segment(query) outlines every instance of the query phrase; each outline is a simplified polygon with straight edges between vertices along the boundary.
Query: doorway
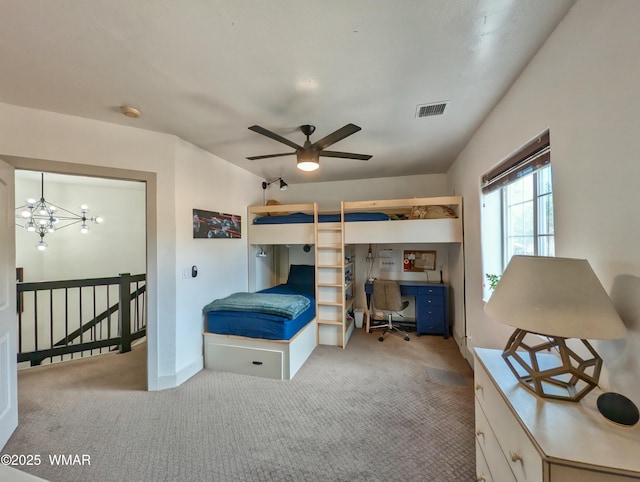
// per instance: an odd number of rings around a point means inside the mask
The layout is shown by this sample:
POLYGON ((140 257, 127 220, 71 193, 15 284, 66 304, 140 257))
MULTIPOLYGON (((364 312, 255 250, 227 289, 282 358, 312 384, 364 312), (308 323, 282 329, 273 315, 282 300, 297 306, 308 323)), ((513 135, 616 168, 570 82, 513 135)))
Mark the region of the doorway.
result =
MULTIPOLYGON (((112 352, 119 341, 116 337, 132 334, 137 338, 143 336, 146 323, 145 302, 146 250, 145 227, 145 182, 140 182, 22 170, 15 170, 16 230, 16 263, 18 280, 31 285, 19 285, 18 306, 18 369, 112 352), (119 325, 122 319, 118 310, 120 290, 116 278, 125 283, 124 273, 131 274, 136 281, 128 286, 137 294, 131 302, 127 318, 130 322, 124 332, 119 325), (54 351, 65 352, 55 356, 44 356, 54 351), (82 350, 82 345, 91 345, 90 349, 82 350)), ((121 340, 126 346, 132 340, 121 340)))
MULTIPOLYGON (((156 200, 157 190, 156 174, 152 172, 140 171, 47 160, 17 157, 13 156, 1 156, 4 161, 18 170, 32 171, 111 180, 142 182, 145 186, 145 215, 146 223, 145 230, 147 307, 146 305, 147 329, 147 389, 158 386, 158 377, 159 355, 157 345, 157 223, 157 204, 156 200)), ((7 229, 13 233, 13 223, 7 229)))

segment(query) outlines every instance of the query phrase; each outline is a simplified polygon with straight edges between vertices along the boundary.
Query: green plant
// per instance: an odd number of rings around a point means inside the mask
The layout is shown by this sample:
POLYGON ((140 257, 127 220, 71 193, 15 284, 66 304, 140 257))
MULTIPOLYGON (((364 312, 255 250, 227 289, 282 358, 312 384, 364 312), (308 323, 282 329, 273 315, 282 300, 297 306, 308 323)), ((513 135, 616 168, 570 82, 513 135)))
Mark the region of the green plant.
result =
POLYGON ((491 274, 487 274, 485 275, 489 283, 489 288, 493 291, 497 285, 500 280, 501 276, 502 275, 491 274))

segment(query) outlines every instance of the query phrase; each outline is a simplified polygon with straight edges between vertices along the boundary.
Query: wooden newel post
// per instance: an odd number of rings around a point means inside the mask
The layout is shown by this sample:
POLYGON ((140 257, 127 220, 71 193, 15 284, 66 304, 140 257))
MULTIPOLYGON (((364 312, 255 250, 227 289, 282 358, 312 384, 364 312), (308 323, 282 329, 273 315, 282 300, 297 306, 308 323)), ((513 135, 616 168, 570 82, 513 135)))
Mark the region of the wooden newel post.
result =
POLYGON ((119 325, 121 342, 120 343, 120 353, 125 353, 131 351, 131 314, 130 273, 120 273, 119 295, 119 325))

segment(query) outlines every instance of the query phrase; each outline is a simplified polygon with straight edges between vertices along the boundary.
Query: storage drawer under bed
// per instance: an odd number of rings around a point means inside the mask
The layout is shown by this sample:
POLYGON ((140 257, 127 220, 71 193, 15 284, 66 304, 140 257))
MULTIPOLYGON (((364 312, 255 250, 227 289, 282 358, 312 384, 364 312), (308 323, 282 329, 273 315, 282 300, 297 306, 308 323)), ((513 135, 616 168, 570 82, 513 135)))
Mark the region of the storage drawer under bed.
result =
POLYGON ((280 351, 229 345, 209 343, 205 343, 205 368, 219 370, 248 375, 258 376, 276 379, 284 379, 284 353, 280 351))

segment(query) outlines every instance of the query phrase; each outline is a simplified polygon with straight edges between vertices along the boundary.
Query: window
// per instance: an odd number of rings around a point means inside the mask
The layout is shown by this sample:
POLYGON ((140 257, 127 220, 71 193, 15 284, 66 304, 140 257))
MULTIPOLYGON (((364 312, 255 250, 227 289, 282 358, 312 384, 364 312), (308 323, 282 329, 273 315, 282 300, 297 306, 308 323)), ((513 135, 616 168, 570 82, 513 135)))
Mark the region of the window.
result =
POLYGON ((549 136, 547 132, 529 143, 513 155, 482 177, 483 204, 482 219, 482 249, 484 277, 484 300, 490 296, 491 288, 486 275, 501 275, 513 255, 555 256, 552 177, 549 136))

